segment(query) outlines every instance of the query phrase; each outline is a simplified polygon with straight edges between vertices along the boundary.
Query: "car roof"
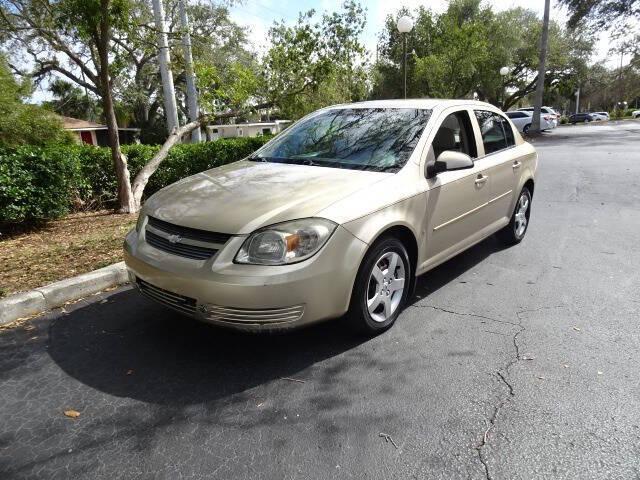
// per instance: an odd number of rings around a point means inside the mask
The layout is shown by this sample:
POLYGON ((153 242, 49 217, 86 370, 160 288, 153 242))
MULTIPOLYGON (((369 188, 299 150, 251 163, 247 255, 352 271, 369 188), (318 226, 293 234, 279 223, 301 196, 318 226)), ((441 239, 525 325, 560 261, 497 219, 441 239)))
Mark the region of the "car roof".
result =
POLYGON ((488 103, 479 101, 460 99, 462 100, 444 99, 394 99, 392 100, 377 100, 335 105, 327 108, 381 108, 405 108, 428 109, 433 109, 437 107, 443 108, 455 106, 470 106, 487 107, 496 108, 488 103))

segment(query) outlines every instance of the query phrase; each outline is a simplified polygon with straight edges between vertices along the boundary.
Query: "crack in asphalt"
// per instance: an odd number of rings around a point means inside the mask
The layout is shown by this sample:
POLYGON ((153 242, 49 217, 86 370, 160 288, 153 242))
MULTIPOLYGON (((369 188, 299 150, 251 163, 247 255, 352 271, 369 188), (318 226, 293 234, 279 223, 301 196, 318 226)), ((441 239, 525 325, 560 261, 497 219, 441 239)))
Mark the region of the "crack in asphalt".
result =
POLYGON ((555 306, 545 306, 534 309, 522 309, 516 312, 517 323, 508 322, 518 327, 512 338, 512 342, 514 349, 514 355, 506 365, 495 373, 496 377, 507 387, 508 395, 502 399, 494 409, 493 413, 487 424, 487 427, 480 442, 475 448, 478 454, 479 460, 483 467, 486 480, 493 480, 487 460, 483 454, 483 448, 489 443, 489 434, 494 427, 501 411, 516 395, 515 390, 508 377, 510 369, 517 363, 523 359, 517 337, 527 329, 522 323, 523 321, 522 314, 548 309, 562 308, 563 304, 555 306))
POLYGON ((455 311, 436 306, 430 305, 423 305, 415 304, 417 305, 412 305, 408 308, 429 308, 451 314, 461 316, 480 318, 483 319, 498 323, 507 324, 515 326, 519 326, 519 324, 514 322, 507 321, 472 313, 460 312, 455 311))
POLYGON ((494 408, 491 416, 488 420, 485 420, 486 428, 480 442, 475 448, 477 452, 479 460, 483 467, 486 480, 493 480, 493 478, 486 458, 483 453, 483 448, 489 444, 489 435, 494 428, 501 411, 516 395, 514 387, 508 378, 510 369, 517 363, 523 359, 518 341, 518 336, 527 330, 523 323, 523 315, 526 313, 536 312, 540 310, 562 308, 564 305, 549 306, 545 306, 534 309, 519 309, 516 313, 517 322, 502 320, 478 314, 465 312, 461 312, 432 305, 412 305, 411 308, 429 308, 446 313, 459 316, 478 318, 490 321, 510 325, 518 328, 512 337, 512 342, 514 354, 504 367, 495 372, 495 376, 507 389, 508 395, 502 398, 494 408))

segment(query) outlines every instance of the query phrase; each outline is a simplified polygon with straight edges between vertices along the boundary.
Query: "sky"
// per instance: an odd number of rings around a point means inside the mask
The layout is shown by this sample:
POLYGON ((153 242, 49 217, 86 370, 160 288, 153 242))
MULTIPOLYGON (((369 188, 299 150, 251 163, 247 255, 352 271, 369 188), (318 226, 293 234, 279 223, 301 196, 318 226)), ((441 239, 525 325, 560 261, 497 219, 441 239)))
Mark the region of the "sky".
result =
MULTIPOLYGON (((288 23, 293 23, 297 18, 298 12, 313 9, 319 12, 339 10, 344 0, 244 0, 239 4, 231 7, 232 17, 238 24, 249 26, 249 37, 256 50, 263 51, 268 47, 265 41, 267 31, 274 21, 284 20, 288 23)), ((361 4, 367 9, 367 22, 363 37, 364 44, 370 52, 374 53, 378 32, 382 30, 384 20, 388 14, 395 14, 403 5, 412 10, 422 5, 437 12, 445 11, 448 2, 444 0, 360 0, 361 4)), ((544 0, 484 0, 499 11, 515 7, 523 7, 536 11, 542 19, 544 8, 544 0)), ((608 35, 604 32, 596 46, 594 60, 608 59, 609 42, 608 35)), ((557 1, 551 0, 551 18, 561 23, 566 22, 567 16, 566 11, 558 6, 557 1)))

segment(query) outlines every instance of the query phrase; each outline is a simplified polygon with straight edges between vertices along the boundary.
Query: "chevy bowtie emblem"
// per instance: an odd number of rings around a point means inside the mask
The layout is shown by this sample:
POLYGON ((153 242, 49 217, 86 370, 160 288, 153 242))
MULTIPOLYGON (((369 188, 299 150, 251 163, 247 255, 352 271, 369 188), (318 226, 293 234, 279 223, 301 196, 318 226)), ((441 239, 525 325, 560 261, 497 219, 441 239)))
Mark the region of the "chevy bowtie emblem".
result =
POLYGON ((183 238, 179 235, 171 235, 167 237, 167 239, 168 241, 173 244, 180 243, 182 239, 183 238))

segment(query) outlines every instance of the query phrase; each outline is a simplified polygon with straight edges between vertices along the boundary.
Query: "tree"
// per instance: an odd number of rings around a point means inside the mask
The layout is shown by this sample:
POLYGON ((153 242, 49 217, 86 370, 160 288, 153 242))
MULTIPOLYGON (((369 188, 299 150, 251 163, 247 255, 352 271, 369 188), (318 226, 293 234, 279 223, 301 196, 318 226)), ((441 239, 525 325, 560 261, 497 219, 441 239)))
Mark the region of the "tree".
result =
POLYGON ((283 115, 293 118, 297 118, 319 107, 328 105, 331 100, 337 103, 358 100, 364 97, 366 90, 366 67, 360 59, 364 56, 365 50, 359 39, 364 27, 364 11, 358 3, 348 0, 343 5, 342 11, 323 15, 317 20, 313 10, 300 14, 298 22, 294 26, 289 26, 282 22, 274 24, 268 33, 271 46, 264 60, 263 67, 263 98, 272 102, 279 107, 283 115))
POLYGON ((0 27, 16 45, 28 53, 36 67, 31 76, 38 78, 51 72, 56 72, 97 95, 101 101, 106 124, 112 159, 118 182, 118 196, 119 210, 123 212, 137 211, 131 192, 131 187, 126 157, 121 152, 112 86, 113 74, 111 67, 113 29, 127 29, 130 5, 127 0, 61 0, 53 3, 48 0, 0 0, 0 27), (65 56, 66 63, 61 62, 60 56, 65 56))
MULTIPOLYGON (((494 104, 505 110, 522 101, 535 90, 538 78, 539 56, 538 46, 541 33, 541 24, 534 11, 516 8, 497 13, 477 0, 453 0, 441 15, 423 8, 414 11, 400 10, 397 15, 411 14, 415 21, 415 28, 409 35, 408 50, 416 53, 408 58, 409 82, 408 87, 410 96, 423 97, 471 98, 475 92, 480 99, 494 104), (499 72, 504 65, 510 69, 504 80, 499 72)), ((581 32, 571 31, 551 22, 549 26, 549 45, 544 86, 547 93, 557 86, 568 82, 585 68, 592 49, 593 41, 581 32)), ((378 44, 378 60, 374 66, 372 98, 397 98, 402 94, 400 68, 402 57, 400 36, 396 29, 394 17, 388 16, 378 44)))
POLYGON ((63 130, 60 120, 53 114, 44 109, 34 105, 25 104, 24 100, 30 93, 30 85, 24 82, 20 83, 14 78, 4 58, 0 56, 0 147, 13 147, 21 145, 42 145, 71 142, 71 136, 63 130))
MULTIPOLYGON (((17 73, 39 79, 54 73, 63 76, 99 97, 107 126, 113 162, 118 182, 119 211, 134 212, 139 209, 143 191, 149 177, 159 165, 158 157, 144 167, 131 182, 126 159, 120 150, 117 126, 115 90, 125 84, 132 68, 136 74, 130 86, 148 83, 150 91, 139 92, 137 97, 153 98, 159 107, 162 99, 158 92, 157 69, 154 73, 153 63, 157 53, 154 41, 156 34, 149 8, 141 2, 132 3, 128 0, 62 0, 53 2, 49 0, 0 0, 0 36, 7 38, 12 50, 28 55, 33 70, 27 71, 16 67, 26 62, 15 62, 12 66, 17 73), (149 77, 155 75, 155 81, 149 81, 149 77)), ((195 17, 205 27, 196 31, 203 35, 210 33, 205 15, 209 10, 197 4, 195 17)), ((181 136, 176 131, 167 141, 171 145, 181 140, 181 136)), ((234 41, 238 39, 237 28, 234 23, 230 29, 234 41)), ((220 17, 228 20, 228 11, 222 8, 220 17)), ((194 39, 194 48, 204 48, 198 39, 194 39)), ((170 32, 169 36, 179 40, 181 35, 170 32)), ((203 116, 199 123, 210 117, 203 116)))
POLYGON ((89 96, 88 92, 84 91, 80 88, 71 83, 60 78, 57 78, 50 83, 49 90, 53 96, 53 100, 44 102, 42 106, 53 111, 59 115, 94 121, 101 116, 101 108, 94 96, 89 96))
POLYGON ((569 12, 568 27, 573 28, 586 21, 595 23, 599 28, 610 27, 612 23, 616 21, 640 17, 640 0, 559 0, 559 3, 567 7, 569 12))

